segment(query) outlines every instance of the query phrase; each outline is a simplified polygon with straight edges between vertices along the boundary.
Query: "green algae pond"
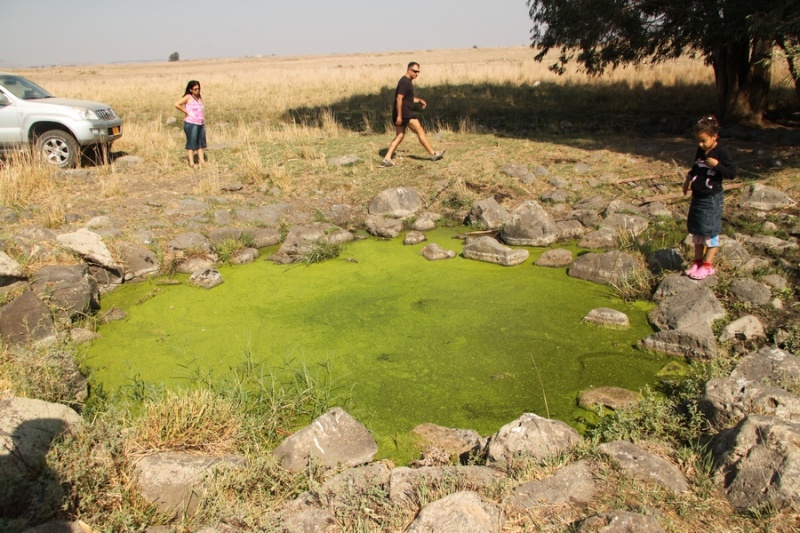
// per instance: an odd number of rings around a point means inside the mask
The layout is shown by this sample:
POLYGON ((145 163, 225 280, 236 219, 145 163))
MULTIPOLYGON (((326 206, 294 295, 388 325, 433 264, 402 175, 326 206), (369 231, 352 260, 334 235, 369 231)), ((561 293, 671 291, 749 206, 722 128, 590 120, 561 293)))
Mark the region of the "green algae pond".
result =
POLYGON ((522 266, 506 267, 461 258, 431 262, 419 255, 423 245, 432 242, 461 253, 463 241, 452 238, 458 230, 442 228, 428 233, 428 242, 404 247, 401 238, 388 241, 369 238, 347 244, 338 258, 315 264, 277 265, 263 259, 249 265, 221 267, 224 284, 207 291, 184 283, 162 286, 155 280, 123 286, 103 298, 103 309, 118 307, 128 313, 126 319, 99 326, 101 337, 88 346, 85 363, 92 371, 94 381, 110 394, 138 384, 176 388, 193 383, 200 374, 207 380, 224 379, 246 360, 278 375, 301 368, 312 373, 324 371, 331 394, 348 400, 348 410, 372 431, 379 445, 379 455, 401 461, 412 459, 406 446, 411 429, 422 422, 471 429, 487 436, 527 411, 559 419, 579 428, 587 413, 576 406, 577 392, 594 386, 618 386, 637 391, 657 381, 656 375, 671 359, 641 352, 634 345, 653 331, 646 318, 649 302, 625 303, 608 287, 569 277, 565 269, 533 266, 533 262, 545 249, 529 248, 531 256, 522 266), (603 328, 580 322, 589 311, 598 307, 614 308, 629 315, 630 327, 624 330, 603 328))

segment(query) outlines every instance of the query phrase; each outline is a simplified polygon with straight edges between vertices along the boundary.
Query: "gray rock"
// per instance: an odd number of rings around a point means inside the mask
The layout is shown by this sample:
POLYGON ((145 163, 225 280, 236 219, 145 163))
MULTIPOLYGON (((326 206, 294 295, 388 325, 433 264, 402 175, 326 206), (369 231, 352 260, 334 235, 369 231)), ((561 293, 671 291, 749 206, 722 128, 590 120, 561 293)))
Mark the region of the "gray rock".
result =
POLYGON ((115 167, 122 169, 125 168, 132 168, 140 165, 145 161, 142 157, 131 155, 125 155, 120 157, 115 158, 113 162, 115 167))
POLYGON ((340 464, 351 467, 369 462, 377 452, 377 444, 367 429, 339 407, 335 407, 317 418, 308 426, 288 437, 273 452, 275 458, 287 471, 298 472, 308 467, 311 462, 324 467, 333 468, 340 464))
POLYGON ((731 284, 730 289, 731 294, 740 302, 747 303, 758 306, 765 306, 770 302, 771 296, 771 290, 767 285, 748 278, 735 279, 731 284))
POLYGON ((191 198, 186 198, 179 202, 178 206, 165 210, 165 215, 172 217, 190 217, 205 214, 209 208, 208 204, 199 200, 191 198))
POLYGON ((726 342, 731 340, 740 339, 747 340, 762 339, 766 338, 764 327, 758 317, 751 315, 746 315, 732 322, 725 327, 719 337, 719 342, 726 342))
POLYGON ((474 203, 468 217, 468 221, 471 225, 491 229, 497 229, 501 227, 511 219, 511 215, 492 197, 474 203))
POLYGON ((372 199, 368 206, 368 213, 371 215, 378 215, 401 218, 409 216, 421 210, 423 206, 419 195, 415 189, 407 187, 398 187, 390 189, 384 190, 372 199))
POLYGON ((694 287, 663 297, 658 304, 648 315, 649 322, 661 330, 677 330, 688 329, 701 325, 710 327, 713 322, 726 316, 725 310, 712 290, 699 284, 694 287))
POLYGON ((752 257, 742 243, 732 239, 722 239, 721 237, 718 256, 726 261, 730 267, 738 267, 748 262, 752 257))
POLYGON ((220 186, 220 190, 224 192, 237 192, 243 190, 244 186, 241 182, 237 181, 232 181, 224 184, 220 186))
POLYGON ((281 224, 289 218, 292 210, 290 205, 285 203, 281 203, 263 206, 253 209, 241 209, 234 212, 236 219, 243 223, 255 225, 268 228, 280 228, 281 224))
POLYGON ((22 230, 15 234, 11 239, 23 256, 28 257, 32 260, 45 260, 53 256, 60 245, 56 239, 55 233, 45 228, 39 227, 30 227, 22 230))
POLYGON ((586 233, 586 228, 578 219, 572 219, 570 220, 556 221, 557 231, 557 240, 560 241, 571 240, 580 237, 586 233))
POLYGON ((177 235, 166 244, 167 250, 172 251, 199 251, 209 253, 213 251, 213 250, 210 240, 201 234, 193 232, 186 232, 177 235))
POLYGON ((518 454, 522 454, 533 459, 543 459, 568 450, 580 442, 580 437, 575 429, 561 421, 547 419, 532 413, 525 413, 518 419, 501 427, 499 431, 492 436, 488 448, 488 462, 495 463, 509 461, 518 454))
POLYGON ((82 425, 82 419, 74 410, 64 405, 26 398, 7 398, 0 401, 0 482, 5 485, 25 477, 34 477, 45 470, 45 457, 53 440, 64 433, 77 431, 82 425))
POLYGON ((238 265, 248 264, 253 262, 257 260, 259 256, 259 251, 255 248, 246 247, 237 251, 231 255, 230 260, 231 264, 238 265))
POLYGON ((683 258, 677 250, 673 248, 671 249, 664 249, 655 251, 648 255, 647 260, 648 270, 656 276, 666 271, 678 271, 682 270, 684 263, 683 258))
POLYGON ((786 421, 773 417, 761 415, 749 415, 733 428, 722 432, 712 444, 712 450, 715 460, 715 479, 734 508, 741 511, 758 507, 768 503, 780 508, 787 506, 795 510, 800 506, 800 432, 800 423, 786 421))
POLYGON ((641 214, 647 215, 653 218, 661 218, 672 219, 674 215, 673 211, 668 208, 661 202, 651 202, 640 208, 641 214))
POLYGON ((334 204, 327 208, 323 212, 326 220, 340 227, 347 227, 352 223, 353 215, 353 210, 350 205, 342 204, 334 204))
POLYGON ((565 267, 571 264, 573 259, 571 250, 558 248, 556 249, 548 250, 541 255, 534 263, 538 266, 551 267, 558 268, 565 267))
POLYGON ((405 235, 403 242, 404 245, 413 245, 418 244, 427 240, 425 234, 419 231, 410 231, 405 235))
POLYGON ((243 466, 245 460, 239 456, 202 455, 173 452, 164 452, 142 457, 134 466, 136 487, 144 499, 155 506, 161 512, 171 516, 191 515, 196 512, 199 504, 206 492, 205 480, 217 470, 223 470, 243 466))
POLYGON ((598 325, 617 328, 629 328, 629 318, 625 313, 609 308, 595 308, 583 317, 582 321, 598 325))
POLYGON ((773 236, 763 235, 755 235, 753 236, 740 234, 736 233, 735 237, 737 240, 761 252, 783 253, 790 250, 794 250, 798 248, 798 244, 793 240, 784 240, 773 236))
POLYGON ((374 493, 376 491, 387 491, 390 480, 392 469, 384 462, 375 462, 363 466, 347 469, 333 476, 324 482, 316 493, 321 502, 334 511, 346 510, 348 504, 366 494, 374 493))
POLYGON ((596 228, 602 223, 603 219, 597 211, 586 209, 575 209, 568 215, 568 219, 574 219, 579 221, 584 226, 588 228, 596 228))
POLYGON ((144 279, 148 276, 158 273, 160 267, 157 257, 153 251, 141 245, 129 242, 121 242, 118 247, 118 251, 121 263, 121 267, 125 272, 124 276, 127 281, 144 279))
POLYGON ((222 275, 215 269, 210 268, 205 270, 197 271, 190 276, 189 281, 192 284, 205 289, 210 289, 220 285, 224 282, 222 275))
POLYGON ((461 491, 449 495, 431 503, 422 508, 417 516, 404 533, 499 533, 502 529, 504 522, 504 516, 501 508, 496 504, 483 499, 479 494, 471 491, 461 491))
POLYGON ((665 530, 654 517, 626 511, 619 510, 591 516, 582 521, 577 531, 580 533, 665 533, 665 530))
POLYGON ((620 242, 620 236, 619 232, 606 228, 596 230, 592 231, 584 236, 578 243, 578 246, 582 248, 594 250, 605 249, 610 249, 618 247, 620 242))
MULTIPOLYGON (((81 521, 69 522, 61 520, 51 520, 37 526, 25 529, 22 533, 87 533, 87 525, 81 521)), ((158 533, 156 532, 151 532, 149 527, 147 533, 158 533)), ((171 530, 166 533, 172 533, 171 530)))
POLYGON ((581 199, 575 206, 575 210, 589 210, 598 213, 603 211, 609 206, 609 201, 599 195, 594 195, 581 199))
POLYGON ((404 223, 402 219, 380 215, 367 215, 365 222, 369 233, 378 237, 389 238, 394 238, 400 235, 404 229, 404 223))
POLYGON ((68 233, 56 236, 56 240, 60 245, 81 257, 86 261, 108 268, 117 268, 111 253, 103 241, 100 235, 87 229, 80 229, 72 233, 68 233))
POLYGON ((639 446, 626 441, 616 441, 602 444, 598 446, 597 451, 623 470, 627 475, 643 481, 657 484, 673 492, 680 493, 689 491, 689 486, 684 475, 676 466, 662 458, 648 452, 639 446))
POLYGON ((552 476, 539 480, 530 481, 516 486, 504 500, 504 504, 522 508, 567 504, 575 506, 586 506, 593 500, 596 490, 596 486, 591 469, 586 461, 579 461, 558 469, 552 476))
POLYGON ((507 176, 512 177, 521 177, 529 172, 528 166, 523 164, 506 164, 501 168, 501 172, 507 176))
POLYGON ((608 386, 602 386, 593 388, 579 392, 578 401, 579 407, 592 411, 596 411, 601 408, 608 408, 614 410, 629 408, 639 404, 643 398, 641 393, 618 387, 608 386))
POLYGON ((176 271, 180 273, 192 275, 205 271, 214 270, 216 265, 216 256, 198 255, 192 255, 192 256, 180 259, 177 261, 176 271))
POLYGON ((548 246, 558 239, 558 229, 552 216, 544 210, 539 203, 533 200, 529 200, 520 205, 512 214, 512 218, 504 225, 500 235, 502 241, 510 245, 535 246, 548 246))
POLYGON ((487 236, 483 236, 473 239, 468 239, 463 249, 463 257, 470 259, 500 264, 504 266, 513 266, 521 264, 528 258, 529 254, 528 250, 514 249, 503 245, 494 238, 487 236))
POLYGON ((416 231, 429 231, 435 229, 437 226, 438 221, 442 219, 442 214, 427 211, 418 215, 415 220, 411 224, 411 228, 416 231))
POLYGON ((600 223, 600 229, 607 229, 617 233, 633 236, 637 236, 644 232, 648 227, 649 223, 648 219, 642 216, 620 213, 616 213, 608 216, 600 223))
POLYGON ((309 253, 313 252, 314 246, 323 244, 332 245, 341 245, 354 240, 353 234, 343 229, 328 223, 320 222, 293 226, 278 251, 268 258, 279 264, 289 264, 305 260, 309 253))
POLYGON ((568 193, 560 189, 549 191, 541 195, 540 198, 541 202, 559 204, 566 203, 568 199, 568 193))
POLYGON ((787 279, 783 276, 776 274, 769 274, 762 278, 765 283, 774 289, 779 290, 783 290, 788 288, 788 283, 787 279))
POLYGON ((337 157, 332 157, 327 160, 328 166, 350 166, 355 164, 361 161, 361 158, 355 155, 344 155, 337 157))
POLYGON ((49 305, 57 318, 63 321, 68 321, 77 316, 84 316, 89 313, 100 308, 100 293, 96 282, 89 274, 87 265, 51 265, 43 267, 36 272, 31 288, 38 298, 49 305))
POLYGON ((740 207, 764 211, 771 211, 795 205, 795 202, 785 193, 779 190, 759 184, 753 184, 743 192, 739 205, 740 207))
POLYGON ((486 440, 473 430, 448 428, 429 423, 424 423, 415 427, 412 431, 415 435, 419 436, 426 445, 437 449, 445 453, 451 458, 459 459, 463 461, 469 459, 470 455, 480 452, 486 444, 486 440))
POLYGON ((454 250, 448 250, 435 243, 430 243, 424 247, 420 254, 428 260, 433 261, 456 258, 457 254, 454 250))
POLYGON ((243 235, 247 235, 251 239, 253 247, 260 249, 277 244, 281 241, 282 237, 280 231, 274 228, 250 228, 243 233, 243 235))
POLYGON ((312 495, 306 492, 284 506, 280 514, 280 528, 275 530, 284 533, 332 533, 336 531, 337 521, 331 512, 326 508, 312 495))
POLYGON ((668 274, 661 282, 656 289, 653 295, 653 300, 658 303, 669 297, 685 291, 695 291, 699 287, 713 287, 718 281, 715 276, 711 276, 702 280, 694 280, 680 274, 668 274))
POLYGON ((631 256, 622 252, 614 250, 603 253, 587 253, 578 257, 569 268, 568 274, 573 277, 602 284, 610 284, 619 285, 636 274, 640 267, 638 262, 631 256))
POLYGON ((714 359, 718 354, 718 347, 712 330, 710 326, 699 325, 694 327, 680 330, 666 330, 657 332, 639 341, 637 345, 642 351, 671 355, 693 359, 714 359))
POLYGON ((0 251, 0 285, 8 285, 17 281, 24 277, 24 273, 20 264, 9 256, 4 252, 0 251))
POLYGON ((749 414, 754 413, 771 416, 794 422, 800 422, 800 397, 772 384, 740 378, 727 377, 710 379, 705 385, 703 395, 699 404, 711 427, 719 429, 728 428, 738 423, 749 414))

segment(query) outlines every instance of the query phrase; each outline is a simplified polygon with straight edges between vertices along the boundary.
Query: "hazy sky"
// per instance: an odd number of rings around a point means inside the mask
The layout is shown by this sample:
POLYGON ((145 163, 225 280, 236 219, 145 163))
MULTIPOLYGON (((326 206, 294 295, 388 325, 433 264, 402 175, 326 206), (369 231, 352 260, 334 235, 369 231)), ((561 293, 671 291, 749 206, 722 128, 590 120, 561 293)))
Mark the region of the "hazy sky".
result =
POLYGON ((180 2, 172 0, 0 0, 0 67, 82 63, 103 63, 137 60, 165 60, 176 50, 182 59, 195 59, 257 55, 297 55, 508 46, 529 44, 530 21, 525 0, 200 0, 180 2))

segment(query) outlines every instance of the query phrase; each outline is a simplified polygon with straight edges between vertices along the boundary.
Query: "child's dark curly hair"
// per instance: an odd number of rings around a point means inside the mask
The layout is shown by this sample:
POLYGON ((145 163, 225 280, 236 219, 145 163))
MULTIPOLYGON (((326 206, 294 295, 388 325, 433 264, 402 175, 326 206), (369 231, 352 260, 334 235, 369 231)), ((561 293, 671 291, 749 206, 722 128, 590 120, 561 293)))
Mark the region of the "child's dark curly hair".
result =
POLYGON ((715 115, 704 115, 693 125, 692 130, 693 134, 705 133, 709 135, 719 135, 720 128, 720 124, 715 115))

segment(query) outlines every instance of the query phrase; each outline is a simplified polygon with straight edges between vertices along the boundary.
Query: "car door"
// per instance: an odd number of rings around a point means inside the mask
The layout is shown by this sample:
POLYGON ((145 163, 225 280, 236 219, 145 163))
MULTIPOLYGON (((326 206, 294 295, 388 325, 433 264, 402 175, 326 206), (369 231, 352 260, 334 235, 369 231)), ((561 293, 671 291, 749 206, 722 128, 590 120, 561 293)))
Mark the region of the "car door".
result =
POLYGON ((0 89, 0 149, 4 149, 10 147, 7 145, 13 145, 20 144, 22 140, 20 125, 17 107, 15 101, 7 93, 0 89))

